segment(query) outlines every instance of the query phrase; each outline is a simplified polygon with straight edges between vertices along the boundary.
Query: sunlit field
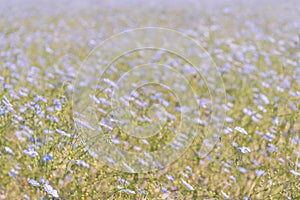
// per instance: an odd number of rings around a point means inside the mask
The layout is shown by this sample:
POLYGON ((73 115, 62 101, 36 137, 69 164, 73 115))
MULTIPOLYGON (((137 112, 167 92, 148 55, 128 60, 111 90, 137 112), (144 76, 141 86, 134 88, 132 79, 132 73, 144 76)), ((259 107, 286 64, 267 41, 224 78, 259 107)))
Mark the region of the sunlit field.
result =
POLYGON ((0 4, 0 199, 10 200, 21 199, 226 199, 254 200, 259 199, 300 199, 300 5, 299 1, 240 1, 236 0, 194 1, 128 1, 40 1, 2 0, 0 4), (126 43, 115 43, 109 48, 100 48, 103 41, 118 33, 142 27, 155 27, 159 30, 182 34, 190 41, 196 42, 204 55, 200 63, 191 63, 198 55, 190 53, 192 47, 181 40, 159 34, 150 36, 141 34, 128 39, 133 44, 161 45, 166 44, 182 46, 181 52, 189 57, 179 56, 170 49, 129 49, 133 51, 116 54, 119 47, 126 43), (129 96, 120 97, 119 105, 111 98, 129 91, 129 96), (124 157, 127 152, 145 157, 124 157), (107 59, 108 55, 118 59, 112 61, 107 59), (150 152, 160 152, 156 157, 150 152), (169 145, 170 150, 163 148, 169 145))

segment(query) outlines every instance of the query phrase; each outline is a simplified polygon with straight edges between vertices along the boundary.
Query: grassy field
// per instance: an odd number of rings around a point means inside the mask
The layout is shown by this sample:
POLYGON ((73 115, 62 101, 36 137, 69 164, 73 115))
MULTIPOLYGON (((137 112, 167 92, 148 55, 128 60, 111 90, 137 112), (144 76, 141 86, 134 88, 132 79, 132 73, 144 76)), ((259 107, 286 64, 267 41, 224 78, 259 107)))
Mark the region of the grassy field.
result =
MULTIPOLYGON (((300 7, 298 1, 254 1, 248 2, 234 0, 206 2, 202 1, 175 1, 171 3, 155 1, 65 1, 12 1, 2 0, 0 4, 0 199, 223 199, 300 199, 300 58, 300 7), (101 43, 112 36, 126 30, 144 27, 160 27, 175 30, 198 42, 200 49, 212 60, 203 62, 199 72, 189 61, 200 55, 187 54, 190 58, 180 57, 170 49, 134 49, 121 55, 117 54, 118 47, 127 43, 113 43, 111 48, 98 48, 101 43), (175 137, 177 142, 173 150, 163 151, 156 157, 163 165, 153 170, 138 170, 124 164, 130 157, 122 158, 122 153, 117 155, 116 148, 126 152, 140 153, 146 156, 172 143, 175 137), (114 110, 109 103, 116 90, 124 93, 132 87, 136 87, 129 101, 114 110), (166 68, 142 68, 146 62, 172 67, 173 71, 166 68), (119 58, 109 65, 106 58, 112 55, 119 58), (213 144, 208 154, 203 152, 203 145, 213 144), (102 135, 89 135, 91 129, 97 129, 102 135), (213 75, 212 67, 216 66, 221 77, 213 75), (129 114, 119 114, 119 110, 131 113, 134 117, 128 119, 129 114), (226 112, 226 116, 213 117, 221 111, 226 112), (177 129, 185 133, 179 141, 177 129), (137 135, 150 136, 141 140, 137 135), (116 164, 122 160, 123 168, 116 164), (186 78, 181 80, 179 74, 183 74, 186 78), (194 91, 193 95, 189 96, 189 91, 194 91), (181 143, 187 148, 180 148, 181 143), (171 162, 163 163, 170 158, 171 162)), ((130 39, 134 44, 146 43, 159 45, 162 35, 157 34, 150 38, 139 35, 130 39)), ((191 46, 166 35, 165 39, 172 45, 182 45, 182 53, 191 52, 191 46)))

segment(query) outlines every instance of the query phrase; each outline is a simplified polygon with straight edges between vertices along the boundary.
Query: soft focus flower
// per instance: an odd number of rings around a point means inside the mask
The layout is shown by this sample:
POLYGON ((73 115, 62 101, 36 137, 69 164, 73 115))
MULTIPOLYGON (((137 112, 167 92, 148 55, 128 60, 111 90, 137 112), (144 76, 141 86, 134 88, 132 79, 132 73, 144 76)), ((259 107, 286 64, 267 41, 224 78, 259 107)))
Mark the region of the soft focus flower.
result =
POLYGON ((34 157, 38 156, 38 153, 32 148, 27 149, 29 150, 23 150, 22 152, 25 154, 31 156, 29 157, 34 157))
POLYGON ((300 177, 300 172, 298 172, 294 170, 290 170, 291 173, 299 177, 300 177))
POLYGON ((44 184, 44 188, 46 192, 47 193, 56 198, 59 198, 58 192, 54 189, 53 188, 52 186, 48 184, 44 184))
POLYGON ((230 196, 228 195, 223 191, 221 191, 222 194, 225 199, 230 199, 230 196))
POLYGON ((194 190, 194 187, 189 184, 183 179, 181 179, 182 182, 186 188, 190 190, 194 190))
POLYGON ((265 171, 261 170, 257 170, 255 171, 256 175, 257 176, 261 176, 265 175, 265 171))
POLYGON ((245 154, 246 153, 252 152, 251 151, 249 147, 238 147, 238 149, 241 153, 245 154))
POLYGON ((35 180, 28 178, 27 180, 29 184, 30 184, 35 187, 37 187, 41 185, 35 180))
POLYGON ((162 192, 167 194, 171 194, 171 192, 167 189, 163 187, 162 190, 162 192))
POLYGON ((244 129, 240 127, 235 127, 235 131, 236 130, 241 133, 245 135, 248 135, 247 131, 244 129))
POLYGON ((10 154, 14 155, 14 153, 12 149, 8 147, 5 147, 5 151, 10 154))
POLYGON ((123 189, 122 191, 129 194, 136 194, 136 192, 132 190, 128 189, 123 189))
POLYGON ((53 160, 52 156, 48 154, 44 154, 44 155, 42 159, 43 162, 52 161, 53 160))

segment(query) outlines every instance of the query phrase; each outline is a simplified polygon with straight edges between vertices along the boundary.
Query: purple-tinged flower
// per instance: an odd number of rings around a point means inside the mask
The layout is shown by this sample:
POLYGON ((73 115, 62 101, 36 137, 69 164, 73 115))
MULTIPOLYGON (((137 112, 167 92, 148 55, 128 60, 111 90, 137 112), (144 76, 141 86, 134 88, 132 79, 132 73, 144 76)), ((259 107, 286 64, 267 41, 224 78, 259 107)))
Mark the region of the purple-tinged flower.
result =
POLYGON ((273 140, 276 136, 268 132, 264 135, 264 139, 265 139, 270 142, 272 141, 272 138, 273 140))
POLYGON ((107 158, 106 156, 106 160, 111 163, 113 164, 117 162, 112 158, 108 157, 107 158))
POLYGON ((235 148, 236 147, 239 145, 235 142, 232 142, 232 144, 235 148))
POLYGON ((59 119, 54 116, 48 115, 47 118, 48 119, 51 121, 52 121, 56 123, 60 122, 59 121, 59 119))
POLYGON ((233 131, 232 128, 228 127, 227 127, 222 131, 226 134, 228 134, 232 132, 233 131))
POLYGON ((231 175, 231 176, 228 177, 231 179, 231 180, 236 181, 236 178, 235 177, 231 175))
POLYGON ((228 117, 227 118, 226 116, 225 121, 229 123, 233 123, 234 121, 232 118, 228 117))
POLYGON ((21 151, 25 154, 31 156, 29 157, 34 157, 38 156, 38 153, 33 149, 35 148, 30 148, 27 150, 26 150, 21 151))
POLYGON ((235 127, 235 131, 236 130, 241 133, 245 135, 248 135, 247 131, 244 129, 240 127, 235 127))
POLYGON ((253 160, 253 164, 257 166, 260 166, 260 164, 257 160, 253 160))
POLYGON ((241 167, 239 167, 238 170, 242 173, 244 174, 248 172, 247 171, 245 168, 241 167))
POLYGON ((223 191, 221 191, 222 194, 225 199, 230 199, 230 196, 228 195, 223 191))
POLYGON ((186 166, 186 170, 190 171, 190 172, 192 175, 193 171, 191 167, 190 166, 186 166))
POLYGON ((5 147, 5 151, 10 154, 14 155, 14 153, 12 149, 8 147, 5 147))
POLYGON ((45 154, 42 159, 43 162, 52 161, 53 159, 51 155, 47 154, 45 154))
POLYGON ((163 187, 162 190, 162 192, 167 194, 171 194, 171 192, 167 189, 163 187))
POLYGON ((278 148, 274 145, 270 143, 268 145, 268 151, 272 153, 274 152, 278 152, 278 148))
POLYGON ((122 184, 124 184, 129 185, 130 183, 129 182, 125 180, 120 177, 118 177, 117 180, 122 184))
POLYGON ((134 173, 135 173, 134 169, 133 169, 123 161, 122 163, 123 165, 129 172, 134 173))
POLYGON ((44 188, 46 192, 47 193, 56 198, 60 198, 59 197, 57 190, 53 189, 54 188, 50 185, 46 183, 45 185, 44 183, 44 188))
POLYGON ((263 112, 267 112, 267 111, 261 104, 260 106, 259 104, 258 109, 263 112))
POLYGON ((30 138, 29 141, 32 142, 38 142, 38 141, 37 137, 36 139, 34 138, 30 138))
POLYGON ((63 108, 62 107, 61 103, 59 99, 54 99, 53 103, 55 107, 55 110, 59 111, 63 108))
POLYGON ((300 177, 300 172, 298 172, 294 170, 290 170, 291 173, 299 177, 300 177))
POLYGON ((256 176, 260 177, 258 176, 264 176, 265 175, 265 171, 263 170, 256 170, 256 176))
POLYGON ((85 160, 78 160, 77 163, 78 166, 82 166, 86 168, 89 168, 91 166, 84 161, 85 160))
POLYGON ((133 148, 133 149, 137 151, 141 151, 143 149, 140 147, 135 145, 133 148))
POLYGON ((184 184, 186 188, 190 190, 194 190, 194 187, 189 184, 183 179, 181 179, 182 183, 184 184))
POLYGON ((118 185, 115 187, 119 190, 125 189, 124 188, 124 187, 119 185, 118 185))
POLYGON ((111 80, 107 78, 105 78, 104 81, 105 83, 110 85, 114 87, 114 88, 118 88, 118 87, 115 82, 114 82, 111 80))
POLYGON ((53 131, 49 130, 45 129, 47 130, 44 130, 44 133, 47 134, 53 134, 53 131))
POLYGON ((62 135, 67 137, 71 137, 72 135, 67 133, 64 131, 57 129, 56 128, 56 132, 62 135))
POLYGON ((142 194, 145 195, 147 195, 147 192, 140 189, 137 190, 137 191, 142 194))
POLYGON ((149 165, 144 159, 140 158, 138 158, 138 160, 142 165, 147 166, 149 165))
POLYGON ((35 180, 28 178, 27 181, 28 183, 35 187, 36 187, 40 186, 39 182, 35 180))
POLYGON ((196 118, 194 119, 197 124, 203 125, 207 125, 208 123, 204 120, 199 119, 201 118, 196 118))
POLYGON ((246 115, 251 116, 255 113, 251 110, 247 108, 243 108, 243 111, 246 115))
POLYGON ((250 153, 251 151, 249 147, 238 147, 238 149, 241 153, 245 154, 246 153, 250 153))
POLYGON ((136 194, 136 192, 132 190, 128 189, 123 189, 122 191, 129 194, 136 194))
POLYGON ((168 180, 173 181, 176 179, 172 176, 168 174, 166 176, 168 180))
POLYGON ((280 120, 277 116, 273 119, 272 123, 277 126, 280 124, 280 120))
POLYGON ((267 96, 263 94, 260 94, 260 97, 264 104, 269 104, 270 102, 267 96))
POLYGON ((43 103, 47 103, 47 99, 41 96, 37 95, 34 99, 35 102, 42 101, 43 103))
POLYGON ((183 172, 182 171, 182 175, 187 178, 189 178, 189 175, 183 172))
POLYGON ((11 176, 11 177, 16 178, 16 176, 20 173, 18 171, 13 168, 7 173, 11 176))

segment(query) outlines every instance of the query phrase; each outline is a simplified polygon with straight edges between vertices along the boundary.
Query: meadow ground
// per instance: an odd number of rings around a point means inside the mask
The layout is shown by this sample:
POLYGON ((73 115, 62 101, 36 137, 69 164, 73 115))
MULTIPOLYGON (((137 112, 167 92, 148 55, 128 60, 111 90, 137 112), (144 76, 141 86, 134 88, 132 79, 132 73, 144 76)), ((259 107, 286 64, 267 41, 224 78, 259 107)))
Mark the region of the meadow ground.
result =
POLYGON ((215 0, 210 3, 203 1, 175 1, 171 3, 155 1, 33 1, 12 1, 2 0, 0 7, 0 199, 245 199, 300 199, 300 114, 300 6, 298 1, 254 1, 248 2, 232 0, 225 1, 215 0), (116 42, 109 48, 98 48, 102 41, 120 32, 139 27, 160 27, 178 31, 197 41, 205 55, 209 55, 210 61, 202 57, 200 71, 195 71, 189 60, 196 60, 197 54, 187 53, 188 58, 179 56, 170 49, 137 49, 117 55, 118 45, 144 44, 168 44, 172 47, 178 45, 185 54, 193 49, 182 40, 158 34, 149 36, 141 34, 131 35, 130 44, 116 42), (130 96, 120 96, 121 103, 117 110, 109 104, 115 90, 121 93, 131 91, 130 96), (119 56, 107 70, 107 56, 119 56), (217 67, 220 77, 210 70, 213 65, 217 67), (95 129, 101 134, 97 136, 86 134, 95 129), (132 160, 131 155, 140 155, 144 158, 132 160), (211 147, 209 152, 204 152, 203 145, 211 147), (143 63, 152 63, 151 67, 143 67, 143 63), (160 151, 168 144, 171 149, 160 151), (161 152, 155 158, 151 152, 161 152), (185 79, 180 79, 179 74, 185 75, 185 79), (128 152, 133 152, 127 157, 123 156, 128 152), (174 71, 162 66, 170 66, 174 71), (218 115, 223 110, 226 115, 218 115), (190 90, 195 95, 189 96, 190 90), (143 139, 136 136, 147 136, 143 139), (98 121, 93 125, 95 117, 98 121))

